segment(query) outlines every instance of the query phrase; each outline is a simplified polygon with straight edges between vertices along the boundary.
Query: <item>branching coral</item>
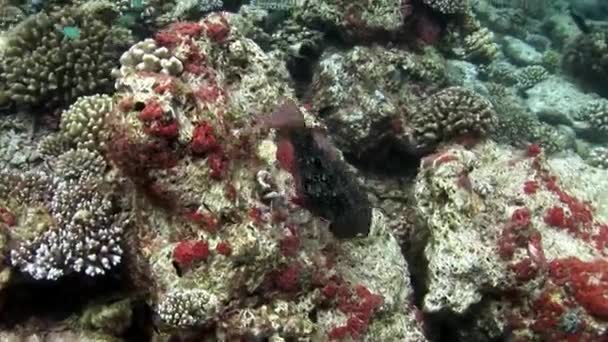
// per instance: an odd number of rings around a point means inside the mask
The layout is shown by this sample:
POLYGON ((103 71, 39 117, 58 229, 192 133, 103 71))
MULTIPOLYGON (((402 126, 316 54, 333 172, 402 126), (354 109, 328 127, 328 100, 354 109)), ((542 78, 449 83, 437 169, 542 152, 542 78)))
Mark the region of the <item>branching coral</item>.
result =
POLYGON ((595 87, 596 91, 600 93, 607 94, 608 64, 608 31, 597 31, 590 34, 583 34, 572 40, 569 46, 566 47, 563 59, 563 63, 566 70, 576 77, 595 87))
POLYGON ((449 22, 446 31, 441 48, 447 52, 461 58, 477 62, 487 63, 492 61, 498 54, 499 48, 494 39, 493 33, 482 25, 472 14, 468 13, 461 17, 460 20, 456 20, 449 22))
POLYGON ((424 3, 435 10, 445 14, 452 14, 459 13, 464 11, 468 8, 468 4, 467 0, 423 0, 424 3))
POLYGON ((123 231, 128 221, 125 215, 120 212, 112 195, 102 177, 106 165, 100 155, 88 150, 70 150, 57 158, 52 164, 54 171, 49 174, 44 173, 12 174, 2 178, 6 184, 15 188, 17 192, 6 192, 6 198, 18 199, 24 209, 31 205, 43 209, 47 214, 47 219, 39 219, 32 222, 18 222, 13 232, 13 238, 20 242, 10 253, 10 261, 12 265, 35 279, 55 280, 70 273, 81 273, 91 276, 102 275, 120 264, 122 253, 121 241, 123 231), (41 230, 35 233, 31 230, 41 230))
POLYGON ((57 12, 36 14, 10 31, 8 43, 5 54, 0 62, 0 79, 3 85, 0 89, 0 102, 12 101, 18 105, 53 107, 70 103, 80 96, 111 90, 112 82, 109 73, 121 51, 130 40, 127 32, 111 27, 93 13, 76 8, 65 8, 57 12))
POLYGON ((518 82, 518 86, 521 90, 525 90, 530 88, 546 79, 548 76, 548 72, 544 67, 537 65, 528 66, 519 70, 516 75, 518 82))
POLYGON ((606 169, 608 169, 608 148, 602 147, 597 147, 592 149, 587 159, 587 162, 591 165, 601 168, 606 169))
POLYGON ((608 133, 608 100, 602 99, 597 99, 590 102, 582 108, 578 114, 578 119, 586 122, 593 130, 603 134, 608 133))
POLYGON ((107 114, 110 113, 113 107, 112 99, 108 96, 102 95, 94 95, 81 97, 65 111, 61 114, 60 133, 65 141, 78 148, 95 149, 103 148, 105 144, 104 132, 104 120, 107 114))
POLYGON ((162 321, 170 326, 179 327, 184 327, 200 325, 213 316, 216 312, 219 305, 218 298, 203 289, 193 289, 191 290, 176 290, 168 293, 158 306, 157 310, 162 321))
POLYGON ((172 55, 170 51, 165 47, 158 46, 153 39, 147 39, 134 45, 120 57, 121 68, 112 72, 117 76, 124 76, 130 72, 142 71, 151 72, 159 72, 166 75, 175 76, 179 76, 184 69, 182 61, 172 55))
POLYGON ((419 105, 412 123, 414 130, 414 139, 418 145, 431 146, 442 140, 468 134, 477 135, 486 135, 494 129, 497 119, 492 105, 489 101, 472 91, 461 87, 449 87, 433 95, 419 105))

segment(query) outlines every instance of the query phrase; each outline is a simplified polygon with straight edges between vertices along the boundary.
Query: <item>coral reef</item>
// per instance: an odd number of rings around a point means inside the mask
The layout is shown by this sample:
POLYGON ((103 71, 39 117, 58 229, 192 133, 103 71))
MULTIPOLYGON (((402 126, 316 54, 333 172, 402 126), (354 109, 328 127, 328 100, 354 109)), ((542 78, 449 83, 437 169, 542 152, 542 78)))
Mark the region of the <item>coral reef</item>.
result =
MULTIPOLYGON (((72 272, 83 273, 89 276, 103 275, 120 263, 122 254, 121 237, 128 220, 124 215, 116 212, 116 201, 103 192, 101 181, 96 179, 105 167, 104 162, 93 153, 86 151, 73 150, 64 154, 57 161, 56 174, 52 176, 37 174, 18 176, 17 184, 25 182, 37 182, 36 188, 50 195, 47 200, 33 203, 25 201, 20 209, 26 216, 28 205, 40 210, 39 217, 30 218, 18 216, 15 228, 11 230, 13 240, 24 240, 10 252, 10 260, 12 265, 36 279, 55 280, 72 272)), ((25 193, 22 197, 31 197, 37 195, 25 193)))
POLYGON ((605 79, 605 24, 600 3, 505 1, 429 0, 330 1, 60 0, 0 2, 0 56, 0 340, 165 341, 601 341, 608 330, 607 288, 608 198, 606 133, 608 125, 605 79))
POLYGON ((608 149, 604 147, 597 147, 592 149, 590 153, 589 152, 588 160, 587 160, 589 164, 600 168, 607 169, 608 169, 608 149))
POLYGON ((386 126, 393 122, 394 130, 391 135, 396 136, 402 130, 401 126, 409 121, 407 108, 415 106, 424 94, 445 82, 446 69, 444 60, 429 48, 422 54, 402 54, 398 51, 374 48, 357 47, 345 54, 337 53, 327 54, 321 57, 320 69, 313 80, 313 95, 312 99, 313 109, 319 112, 324 121, 332 131, 335 142, 344 154, 357 160, 365 159, 367 152, 385 143, 390 130, 386 130, 386 126))
MULTIPOLYGON (((264 120, 249 115, 271 113, 284 96, 294 97, 287 84, 287 71, 233 26, 234 14, 212 14, 199 22, 175 24, 155 35, 155 43, 183 62, 183 72, 178 75, 167 75, 159 70, 143 73, 137 72, 129 60, 123 60, 117 83, 117 105, 107 120, 111 134, 106 155, 114 166, 143 190, 140 219, 133 225, 144 228, 135 233, 142 244, 153 292, 148 301, 161 320, 161 335, 218 322, 214 333, 236 339, 260 332, 273 338, 313 338, 319 341, 347 337, 369 339, 386 336, 398 336, 405 340, 424 341, 413 312, 407 309, 412 290, 408 281, 406 266, 397 243, 388 231, 384 217, 374 209, 369 236, 341 242, 331 234, 329 223, 310 212, 301 195, 310 196, 310 190, 298 187, 305 165, 293 163, 294 153, 277 132, 269 131, 264 120), (366 274, 351 265, 368 265, 371 270, 389 263, 393 266, 382 274, 366 274), (314 309, 320 319, 314 321, 309 318, 314 309), (314 303, 326 303, 323 309, 314 303)), ((322 127, 305 109, 301 108, 309 129, 322 127)), ((305 186, 320 186, 330 178, 306 179, 305 186)), ((338 203, 316 203, 314 205, 334 205, 338 203)))
POLYGON ((80 96, 94 94, 98 92, 111 90, 112 81, 108 73, 116 62, 116 57, 120 55, 122 47, 129 43, 129 36, 128 32, 110 26, 99 18, 100 14, 79 8, 67 8, 48 14, 42 12, 28 18, 8 33, 8 39, 0 65, 0 79, 3 83, 0 93, 0 105, 11 101, 18 105, 54 107, 69 104, 80 96))
POLYGON ((581 121, 582 121, 585 128, 595 133, 598 139, 605 140, 605 136, 608 131, 608 100, 604 99, 597 99, 590 101, 581 108, 576 118, 581 121))
POLYGON ((62 137, 60 138, 79 149, 85 149, 96 150, 103 149, 107 138, 103 136, 107 131, 105 130, 104 123, 106 117, 112 110, 113 103, 111 97, 104 95, 93 95, 91 96, 81 96, 67 109, 61 115, 60 130, 62 137))
POLYGON ((530 145, 526 152, 510 151, 488 142, 471 150, 451 148, 424 159, 416 185, 418 211, 429 229, 430 237, 424 253, 429 262, 427 292, 424 299, 424 309, 430 312, 445 310, 463 313, 474 305, 482 305, 474 311, 482 315, 492 314, 491 319, 501 324, 486 324, 483 329, 492 326, 499 331, 487 332, 499 337, 508 328, 516 339, 560 339, 573 338, 596 339, 603 333, 606 323, 602 308, 606 301, 601 294, 605 283, 590 280, 603 278, 601 268, 605 261, 606 207, 599 202, 608 190, 604 174, 579 172, 585 167, 580 158, 575 157, 547 162, 538 146, 530 145), (484 300, 486 293, 499 294, 501 309, 491 309, 495 299, 484 300), (562 323, 574 319, 574 328, 562 323), (599 203, 597 208, 590 203, 599 203))
POLYGON ((440 141, 464 135, 483 136, 488 135, 495 127, 497 119, 491 102, 472 91, 461 87, 451 87, 442 90, 430 96, 417 107, 416 114, 412 119, 412 125, 414 129, 413 138, 418 146, 427 146, 436 144, 440 141))
POLYGON ((423 3, 436 10, 442 13, 447 14, 452 14, 464 12, 468 7, 468 2, 465 0, 423 0, 423 3))
POLYGON ((597 92, 606 96, 606 80, 608 77, 608 60, 606 57, 608 49, 608 44, 607 32, 601 30, 588 34, 582 34, 575 39, 564 49, 563 63, 564 67, 569 73, 590 85, 597 92))

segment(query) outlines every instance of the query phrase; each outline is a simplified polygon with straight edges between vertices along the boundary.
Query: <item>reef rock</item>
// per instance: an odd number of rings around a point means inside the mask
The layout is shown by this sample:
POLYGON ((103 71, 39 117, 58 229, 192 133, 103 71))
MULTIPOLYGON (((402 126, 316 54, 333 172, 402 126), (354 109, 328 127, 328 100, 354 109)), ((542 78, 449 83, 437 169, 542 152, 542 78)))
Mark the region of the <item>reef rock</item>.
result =
POLYGON ((571 338, 598 340, 608 325, 607 301, 603 294, 607 287, 606 257, 608 238, 608 208, 603 200, 608 193, 607 173, 590 168, 577 155, 546 160, 542 151, 534 144, 525 151, 518 151, 488 142, 469 150, 458 146, 446 149, 423 159, 415 190, 419 216, 426 224, 429 235, 424 254, 428 261, 427 292, 424 298, 424 311, 429 313, 448 312, 456 317, 473 316, 472 324, 463 324, 460 333, 466 339, 482 336, 481 340, 503 336, 510 331, 515 340, 564 340, 571 338))
MULTIPOLYGON (((284 98, 293 98, 285 69, 231 24, 235 17, 225 13, 211 15, 200 22, 175 24, 155 36, 156 45, 167 48, 169 54, 182 62, 183 72, 178 76, 156 73, 141 73, 122 66, 117 83, 118 108, 108 117, 108 126, 112 133, 107 154, 117 168, 142 190, 133 200, 141 214, 134 225, 135 244, 141 255, 135 268, 142 270, 152 293, 148 302, 160 320, 160 337, 186 332, 230 341, 250 336, 317 341, 345 338, 373 341, 397 338, 401 341, 425 341, 409 301, 412 295, 406 264, 395 239, 388 231, 383 215, 374 209, 369 235, 347 240, 336 239, 328 228, 328 222, 311 214, 303 204, 292 154, 263 122, 284 98)), ((308 127, 322 127, 305 109, 301 108, 308 127)))

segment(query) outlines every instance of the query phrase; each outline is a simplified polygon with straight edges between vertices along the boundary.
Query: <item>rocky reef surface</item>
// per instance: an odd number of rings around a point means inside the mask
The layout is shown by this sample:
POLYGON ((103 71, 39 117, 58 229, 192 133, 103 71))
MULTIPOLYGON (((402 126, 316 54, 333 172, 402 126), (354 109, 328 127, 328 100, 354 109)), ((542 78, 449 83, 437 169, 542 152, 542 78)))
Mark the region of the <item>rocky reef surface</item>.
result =
POLYGON ((608 170, 605 38, 604 3, 556 1, 541 7, 525 1, 408 0, 358 1, 94 1, 0 1, 0 233, 0 341, 602 341, 608 332, 608 170))

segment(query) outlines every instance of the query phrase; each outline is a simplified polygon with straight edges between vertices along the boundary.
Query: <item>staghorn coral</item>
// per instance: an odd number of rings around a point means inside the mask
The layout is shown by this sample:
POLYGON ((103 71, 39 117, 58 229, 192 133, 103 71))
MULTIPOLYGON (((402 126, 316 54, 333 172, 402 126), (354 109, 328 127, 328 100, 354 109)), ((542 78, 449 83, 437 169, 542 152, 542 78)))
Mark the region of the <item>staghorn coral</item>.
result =
POLYGON ((0 105, 12 101, 18 105, 54 107, 69 104, 80 96, 111 90, 111 78, 109 74, 122 48, 129 44, 130 38, 126 31, 110 26, 97 17, 96 12, 85 11, 79 8, 69 7, 49 14, 42 12, 32 16, 9 32, 8 40, 4 55, 0 63, 0 80, 4 83, 0 90, 0 105), (75 28, 77 36, 68 36, 64 30, 75 28))
POLYGON ((61 114, 60 131, 63 140, 69 143, 68 144, 77 148, 94 150, 105 148, 106 132, 104 125, 104 121, 107 115, 112 111, 113 107, 112 98, 105 95, 94 95, 81 97, 61 114))
POLYGON ((419 146, 432 146, 441 141, 462 135, 470 134, 483 136, 489 134, 495 127, 497 119, 491 102, 472 91, 462 87, 449 87, 434 94, 419 104, 412 119, 413 139, 419 146))

